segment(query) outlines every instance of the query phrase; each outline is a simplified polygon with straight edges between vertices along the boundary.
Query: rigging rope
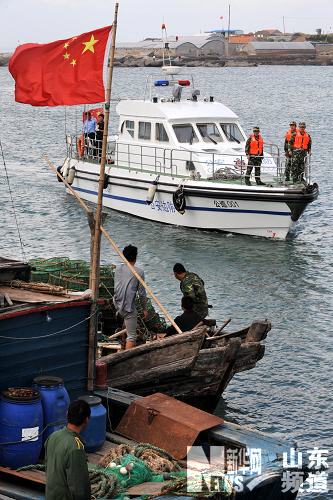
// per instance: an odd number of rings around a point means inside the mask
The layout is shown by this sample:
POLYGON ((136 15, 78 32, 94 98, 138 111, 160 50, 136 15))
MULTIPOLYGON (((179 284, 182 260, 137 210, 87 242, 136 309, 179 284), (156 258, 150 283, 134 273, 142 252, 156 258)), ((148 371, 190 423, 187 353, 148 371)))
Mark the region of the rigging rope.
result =
POLYGON ((24 246, 19 227, 16 211, 12 192, 10 184, 8 172, 5 160, 1 139, 0 140, 0 145, 1 153, 3 161, 4 168, 10 196, 13 212, 17 230, 21 248, 21 252, 23 257, 23 261, 25 262, 27 261, 26 256, 24 249, 24 246))
POLYGON ((85 322, 89 320, 98 312, 96 310, 94 313, 80 321, 66 328, 49 334, 37 336, 33 337, 34 336, 28 337, 14 337, 4 336, 0 335, 0 339, 16 340, 20 341, 35 340, 51 337, 66 333, 67 332, 71 330, 85 322))

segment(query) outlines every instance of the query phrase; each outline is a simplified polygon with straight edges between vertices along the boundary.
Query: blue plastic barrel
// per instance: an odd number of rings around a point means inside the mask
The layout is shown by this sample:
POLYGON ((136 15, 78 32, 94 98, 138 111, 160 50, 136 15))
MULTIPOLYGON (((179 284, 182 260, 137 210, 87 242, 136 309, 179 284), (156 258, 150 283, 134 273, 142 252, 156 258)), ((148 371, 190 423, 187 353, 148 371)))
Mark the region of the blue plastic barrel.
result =
POLYGON ((80 434, 84 441, 86 451, 90 452, 94 452, 102 447, 105 441, 106 437, 106 410, 104 406, 103 406, 99 397, 90 395, 78 397, 78 399, 85 401, 89 404, 91 410, 91 414, 88 425, 80 434))
POLYGON ((49 435, 65 426, 67 422, 67 413, 70 400, 69 396, 63 382, 62 378, 50 376, 39 376, 33 379, 33 386, 40 392, 43 409, 44 418, 43 423, 44 428, 47 427, 43 435, 43 443, 49 435))
POLYGON ((39 392, 35 389, 31 388, 12 388, 2 392, 0 403, 0 465, 14 469, 31 464, 36 464, 39 458, 42 446, 43 413, 41 400, 39 392))

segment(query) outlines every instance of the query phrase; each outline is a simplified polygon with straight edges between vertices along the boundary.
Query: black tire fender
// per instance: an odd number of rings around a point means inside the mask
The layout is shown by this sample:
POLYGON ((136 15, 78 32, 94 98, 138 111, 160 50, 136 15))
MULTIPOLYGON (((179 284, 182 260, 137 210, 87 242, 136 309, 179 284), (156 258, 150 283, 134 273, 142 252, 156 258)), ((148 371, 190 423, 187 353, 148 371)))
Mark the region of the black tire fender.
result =
POLYGON ((186 201, 184 191, 182 186, 181 186, 177 188, 177 189, 173 194, 173 204, 175 208, 179 213, 183 215, 185 213, 186 209, 186 201))

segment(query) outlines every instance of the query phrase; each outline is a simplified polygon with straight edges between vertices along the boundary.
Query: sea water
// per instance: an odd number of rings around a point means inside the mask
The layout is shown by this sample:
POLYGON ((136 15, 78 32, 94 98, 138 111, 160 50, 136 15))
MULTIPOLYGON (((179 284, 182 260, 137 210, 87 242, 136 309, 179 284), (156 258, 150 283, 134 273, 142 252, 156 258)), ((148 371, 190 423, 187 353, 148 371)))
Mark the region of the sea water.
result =
MULTIPOLYGON (((278 143, 281 148, 290 120, 305 121, 313 142, 312 177, 320 186, 320 198, 309 206, 285 242, 166 226, 110 211, 104 225, 120 246, 131 243, 139 247, 138 263, 145 271, 147 282, 173 316, 180 313, 180 297, 179 284, 173 277, 172 266, 179 261, 204 279, 209 301, 214 306, 210 314, 220 322, 229 317, 233 318, 229 330, 241 328, 258 318, 269 318, 273 325, 266 342, 266 354, 254 369, 235 376, 225 393, 217 411, 227 419, 252 426, 307 449, 317 446, 327 450, 332 444, 332 389, 333 233, 332 229, 333 149, 333 67, 261 66, 253 68, 192 68, 183 72, 193 74, 196 86, 203 96, 213 96, 230 107, 238 114, 246 132, 250 133, 252 126, 259 125, 266 142, 278 143)), ((89 259, 90 237, 86 216, 72 197, 68 195, 42 158, 44 152, 59 166, 65 157, 65 132, 80 132, 81 107, 60 108, 35 108, 14 102, 14 84, 6 68, 0 68, 0 135, 24 251, 27 257, 67 255, 72 258, 89 259)), ((1 255, 21 259, 22 255, 4 166, 0 157, 0 237, 1 255)), ((158 77, 158 69, 140 68, 115 68, 114 74, 113 98, 141 98, 147 76, 158 77)), ((103 241, 101 258, 104 263, 119 262, 112 249, 103 241)), ((302 494, 301 498, 330 498, 331 493, 302 494)), ((116 102, 111 102, 112 130, 117 131, 115 112, 116 102)))

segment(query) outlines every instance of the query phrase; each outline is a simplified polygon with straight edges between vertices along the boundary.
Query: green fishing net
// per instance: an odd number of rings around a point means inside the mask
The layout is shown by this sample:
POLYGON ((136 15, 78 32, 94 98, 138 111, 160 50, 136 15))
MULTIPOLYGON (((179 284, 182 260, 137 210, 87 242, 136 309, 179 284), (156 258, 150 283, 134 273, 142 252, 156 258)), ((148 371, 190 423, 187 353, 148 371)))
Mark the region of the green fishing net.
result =
MULTIPOLYGON (((29 263, 32 267, 31 278, 32 282, 47 283, 62 287, 70 291, 86 291, 89 287, 89 283, 90 263, 79 259, 69 259, 69 257, 61 256, 47 259, 39 257, 30 260, 29 263)), ((148 313, 148 317, 144 319, 143 308, 139 295, 136 300, 136 305, 138 312, 138 338, 144 340, 150 339, 152 333, 160 333, 165 332, 167 326, 165 320, 158 314, 149 298, 148 297, 146 306, 148 313)), ((106 302, 101 308, 108 311, 114 319, 115 317, 115 309, 112 301, 114 293, 114 273, 116 266, 112 264, 100 266, 99 289, 99 297, 104 298, 106 302)))

